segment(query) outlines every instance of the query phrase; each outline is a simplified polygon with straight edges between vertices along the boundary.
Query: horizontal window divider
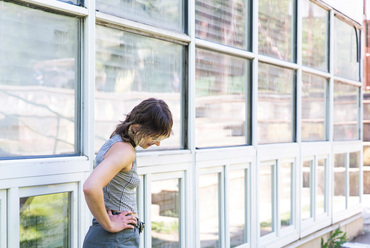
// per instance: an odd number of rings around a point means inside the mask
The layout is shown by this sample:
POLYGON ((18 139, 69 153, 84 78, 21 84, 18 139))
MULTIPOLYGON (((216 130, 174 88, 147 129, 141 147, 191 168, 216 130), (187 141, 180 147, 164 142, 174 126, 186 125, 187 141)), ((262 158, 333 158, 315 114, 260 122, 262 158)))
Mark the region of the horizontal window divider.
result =
POLYGON ((223 171, 223 166, 218 166, 212 165, 214 166, 211 166, 203 168, 197 168, 199 169, 198 174, 199 175, 205 175, 217 173, 222 173, 223 171))
POLYGON ((0 180, 0 190, 2 189, 6 189, 14 187, 24 188, 27 187, 35 187, 51 185, 70 183, 78 183, 84 181, 85 177, 85 173, 83 171, 79 173, 60 174, 54 175, 35 176, 29 177, 29 176, 22 178, 15 178, 0 180))
POLYGON ((184 178, 184 172, 182 171, 176 171, 178 172, 173 172, 159 173, 155 173, 151 174, 151 181, 158 181, 174 179, 180 179, 184 178))
POLYGON ((260 162, 261 161, 266 161, 285 158, 294 158, 298 156, 299 156, 299 148, 300 148, 298 143, 287 143, 285 144, 273 144, 259 145, 258 147, 257 156, 260 162))
POLYGON ((168 164, 173 164, 175 160, 177 164, 178 163, 188 163, 192 161, 192 156, 190 151, 188 150, 185 150, 181 151, 166 151, 148 152, 142 153, 138 152, 136 156, 136 160, 139 168, 142 167, 148 166, 152 166, 168 164))
POLYGON ((227 164, 233 163, 248 163, 253 161, 251 160, 255 157, 256 153, 256 150, 251 146, 248 146, 244 147, 237 147, 223 148, 219 148, 203 150, 197 150, 196 153, 196 159, 197 163, 205 161, 205 162, 210 161, 212 161, 217 160, 213 163, 220 163, 224 164, 226 163, 222 161, 228 161, 227 164))
POLYGON ((329 78, 331 77, 331 74, 328 72, 318 70, 310 67, 302 66, 302 71, 306 73, 309 73, 314 75, 323 77, 328 79, 329 78))
POLYGON ((178 43, 182 45, 187 45, 190 43, 191 39, 188 35, 168 30, 163 29, 134 21, 129 20, 99 12, 96 12, 96 20, 97 24, 115 28, 125 31, 143 35, 161 39, 172 42, 178 43))
POLYGON ((319 155, 327 154, 331 153, 332 148, 332 144, 329 142, 328 141, 326 142, 322 141, 324 142, 302 142, 301 145, 301 152, 302 156, 319 155))
POLYGON ((35 6, 47 8, 50 10, 54 10, 63 12, 72 15, 81 17, 85 17, 88 16, 88 11, 89 10, 84 7, 74 5, 59 1, 41 0, 19 0, 20 3, 27 4, 31 4, 35 6))
POLYGON ((244 50, 237 48, 232 47, 204 40, 197 38, 196 37, 195 42, 196 47, 223 53, 226 54, 243 58, 248 59, 253 59, 255 58, 255 54, 249 51, 244 50))
POLYGON ((77 192, 77 184, 75 183, 63 183, 59 184, 51 184, 46 187, 41 186, 37 187, 23 187, 19 189, 19 197, 26 197, 42 195, 49 194, 54 194, 68 192, 77 192))
POLYGON ((261 62, 267 63, 273 65, 282 67, 295 70, 298 70, 299 66, 296 63, 285 61, 271 57, 264 55, 259 54, 258 57, 258 61, 261 62))
POLYGON ((337 76, 332 77, 334 78, 334 81, 338 81, 342 83, 349 84, 347 85, 352 85, 360 87, 362 86, 362 83, 354 80, 344 78, 337 76))
POLYGON ((143 175, 155 173, 165 173, 183 171, 188 170, 190 166, 190 163, 179 163, 175 162, 177 163, 171 163, 163 165, 157 165, 142 167, 138 167, 138 174, 143 175))
POLYGON ((72 159, 64 157, 65 158, 57 158, 41 160, 41 159, 18 160, 0 161, 0 173, 1 177, 0 182, 5 179, 12 179, 28 177, 33 177, 49 175, 64 174, 68 173, 89 172, 91 168, 91 162, 84 157, 72 158, 72 159))
POLYGON ((362 141, 360 140, 356 140, 354 141, 337 141, 333 142, 333 148, 332 148, 334 153, 344 153, 362 151, 363 147, 362 141))

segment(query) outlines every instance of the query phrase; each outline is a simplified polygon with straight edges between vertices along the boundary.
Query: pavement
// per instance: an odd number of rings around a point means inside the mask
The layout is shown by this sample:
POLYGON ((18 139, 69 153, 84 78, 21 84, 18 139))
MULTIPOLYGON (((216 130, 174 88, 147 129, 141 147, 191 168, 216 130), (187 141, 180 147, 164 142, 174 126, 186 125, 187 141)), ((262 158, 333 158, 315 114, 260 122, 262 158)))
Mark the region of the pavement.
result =
POLYGON ((342 247, 347 248, 370 248, 370 212, 369 195, 367 195, 363 198, 365 199, 363 206, 364 206, 363 211, 363 233, 357 236, 352 240, 342 245, 342 247))

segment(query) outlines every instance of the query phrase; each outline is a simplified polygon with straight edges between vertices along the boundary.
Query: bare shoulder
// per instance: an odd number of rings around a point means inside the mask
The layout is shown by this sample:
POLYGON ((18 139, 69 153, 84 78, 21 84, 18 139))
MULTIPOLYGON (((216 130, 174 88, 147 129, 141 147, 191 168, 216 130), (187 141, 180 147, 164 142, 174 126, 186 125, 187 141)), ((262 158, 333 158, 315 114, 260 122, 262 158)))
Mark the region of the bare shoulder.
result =
POLYGON ((123 170, 130 170, 133 162, 135 159, 136 154, 135 150, 129 143, 125 142, 116 142, 116 143, 112 145, 105 155, 103 160, 109 160, 111 161, 123 170))

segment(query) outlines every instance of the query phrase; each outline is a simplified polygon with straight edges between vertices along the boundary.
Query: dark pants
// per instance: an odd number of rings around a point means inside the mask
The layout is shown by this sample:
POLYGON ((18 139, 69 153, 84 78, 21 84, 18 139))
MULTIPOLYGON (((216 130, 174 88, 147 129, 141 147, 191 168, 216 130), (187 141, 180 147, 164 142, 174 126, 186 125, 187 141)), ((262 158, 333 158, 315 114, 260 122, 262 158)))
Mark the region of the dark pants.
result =
POLYGON ((121 231, 116 233, 112 233, 107 231, 93 218, 93 223, 85 237, 84 243, 83 244, 83 248, 123 248, 138 248, 140 243, 139 229, 136 227, 133 229, 125 229, 121 231))

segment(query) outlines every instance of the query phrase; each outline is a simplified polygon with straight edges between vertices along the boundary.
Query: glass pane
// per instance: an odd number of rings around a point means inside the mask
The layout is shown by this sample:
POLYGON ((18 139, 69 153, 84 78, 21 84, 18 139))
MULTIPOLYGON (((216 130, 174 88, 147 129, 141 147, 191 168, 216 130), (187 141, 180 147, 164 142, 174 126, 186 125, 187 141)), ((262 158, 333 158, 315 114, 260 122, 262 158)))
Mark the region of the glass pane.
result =
POLYGON ((358 81, 359 79, 359 69, 358 38, 358 31, 352 26, 344 22, 337 18, 334 18, 334 73, 337 75, 358 81))
POLYGON ((200 49, 196 49, 196 54, 196 114, 196 143, 197 147, 245 145, 249 135, 246 126, 246 93, 248 90, 246 86, 249 75, 250 62, 247 60, 200 49))
POLYGON ((316 202, 316 214, 318 215, 326 213, 326 207, 325 203, 326 197, 326 172, 327 160, 325 159, 318 159, 317 170, 317 183, 316 202))
POLYGON ((199 196, 200 202, 199 200, 200 232, 200 243, 202 248, 215 248, 221 247, 220 243, 219 230, 219 174, 210 174, 208 175, 203 175, 199 177, 199 196))
POLYGON ((291 162, 285 162, 280 165, 280 172, 279 179, 280 183, 279 187, 280 189, 280 194, 279 198, 280 202, 279 207, 280 205, 281 210, 280 212, 281 228, 284 228, 292 225, 292 206, 293 202, 292 197, 292 190, 293 184, 292 179, 293 163, 291 162))
POLYGON ((125 18, 136 21, 155 26, 162 27, 173 30, 183 32, 185 28, 184 15, 185 11, 184 4, 185 1, 179 0, 174 0, 170 1, 164 0, 149 0, 145 1, 139 0, 96 0, 96 9, 100 12, 105 13, 116 16, 125 18))
POLYGON ((259 184, 260 188, 259 193, 259 199, 260 199, 258 212, 259 210, 260 232, 260 236, 263 236, 273 232, 274 231, 273 226, 273 208, 274 204, 273 199, 273 165, 268 166, 261 166, 259 170, 259 184))
POLYGON ((359 132, 358 128, 359 116, 359 89, 358 87, 336 82, 334 84, 334 97, 333 120, 334 125, 333 136, 334 140, 354 140, 359 139, 359 132))
POLYGON ((313 67, 320 70, 328 71, 328 57, 329 53, 328 49, 329 45, 328 44, 329 34, 328 30, 329 16, 329 12, 325 10, 308 0, 304 0, 302 3, 303 7, 301 8, 302 14, 302 64, 308 66, 313 67))
POLYGON ((70 217, 71 219, 70 210, 70 193, 66 192, 62 193, 20 198, 20 248, 61 247, 66 248, 70 247, 70 217))
POLYGON ((294 132, 293 113, 294 101, 293 83, 295 79, 295 74, 293 70, 288 69, 263 63, 259 63, 258 102, 258 140, 259 144, 268 143, 289 142, 293 141, 293 130, 294 132))
POLYGON ((359 152, 353 152, 349 154, 349 188, 350 186, 349 193, 349 206, 353 206, 360 203, 359 191, 360 181, 360 171, 359 167, 360 159, 359 155, 360 156, 359 152))
POLYGON ((294 23, 295 14, 294 11, 294 1, 290 0, 259 0, 258 27, 258 43, 259 53, 274 57, 283 60, 291 61, 295 60, 293 41, 295 40, 294 23))
POLYGON ((247 171, 243 169, 241 170, 233 170, 229 172, 229 219, 230 241, 230 247, 235 247, 247 242, 246 229, 246 211, 247 213, 246 204, 246 177, 247 171))
POLYGON ((324 78, 316 76, 306 73, 302 73, 302 141, 318 141, 326 139, 326 126, 327 104, 326 100, 327 98, 327 80, 324 78))
POLYGON ((152 182, 151 186, 152 194, 151 214, 152 236, 152 248, 158 248, 162 247, 171 248, 179 247, 179 232, 180 204, 180 179, 170 179, 172 180, 167 180, 152 182))
POLYGON ((77 5, 81 5, 81 7, 84 3, 84 0, 59 0, 57 1, 65 2, 69 4, 77 5))
POLYGON ((308 219, 312 217, 312 191, 312 167, 313 161, 311 160, 307 160, 309 161, 304 161, 302 165, 302 179, 301 200, 301 219, 303 220, 308 219))
POLYGON ((74 154, 78 152, 77 142, 78 116, 78 101, 76 101, 79 84, 79 62, 78 58, 79 50, 79 19, 55 14, 6 2, 1 2, 0 7, 0 45, 0 131, 1 135, 0 144, 0 157, 35 156, 69 154, 74 154))
POLYGON ((346 208, 346 194, 345 196, 346 188, 346 158, 346 154, 335 154, 334 159, 334 195, 333 204, 335 207, 333 208, 335 213, 336 212, 347 209, 346 208))
POLYGON ((245 17, 249 15, 249 0, 235 0, 223 1, 201 0, 195 0, 195 6, 196 10, 195 31, 198 38, 231 46, 243 49, 249 49, 249 40, 248 36, 249 32, 249 19, 245 17))
POLYGON ((182 91, 184 79, 184 56, 185 50, 183 46, 168 42, 138 35, 123 31, 101 26, 96 26, 96 80, 95 103, 95 146, 96 152, 106 140, 107 140, 120 120, 123 121, 125 117, 124 115, 130 112, 133 107, 143 100, 152 97, 163 99, 168 104, 173 116, 174 123, 173 128, 174 135, 162 142, 160 147, 154 146, 149 149, 172 148, 178 148, 182 147, 181 141, 182 137, 181 133, 182 111, 182 91))

